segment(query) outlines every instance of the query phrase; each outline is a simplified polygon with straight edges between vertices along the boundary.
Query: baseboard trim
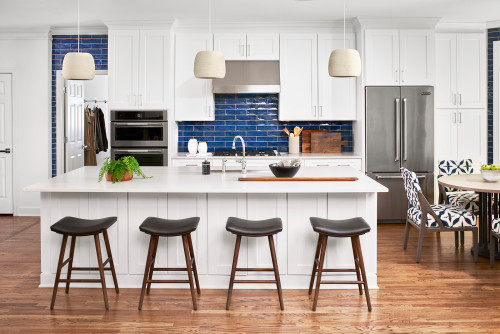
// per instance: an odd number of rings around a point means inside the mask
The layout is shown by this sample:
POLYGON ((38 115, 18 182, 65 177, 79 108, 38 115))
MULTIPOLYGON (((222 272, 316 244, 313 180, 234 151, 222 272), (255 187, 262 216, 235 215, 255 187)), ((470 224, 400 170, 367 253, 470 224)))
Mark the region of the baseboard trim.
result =
POLYGON ((14 215, 17 216, 40 216, 40 207, 18 207, 16 211, 15 209, 14 215))

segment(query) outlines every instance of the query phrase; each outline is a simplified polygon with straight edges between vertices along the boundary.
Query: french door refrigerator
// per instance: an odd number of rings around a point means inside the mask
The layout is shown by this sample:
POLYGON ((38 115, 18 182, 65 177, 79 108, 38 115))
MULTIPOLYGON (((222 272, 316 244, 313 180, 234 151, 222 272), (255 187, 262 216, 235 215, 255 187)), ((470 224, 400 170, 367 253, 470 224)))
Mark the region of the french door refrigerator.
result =
POLYGON ((404 167, 416 173, 424 194, 430 203, 433 204, 434 186, 434 88, 430 86, 402 86, 380 87, 365 87, 366 115, 366 169, 367 175, 387 187, 390 192, 378 194, 378 218, 380 223, 403 222, 406 218, 406 213, 408 206, 403 182, 400 172, 400 167, 404 167))

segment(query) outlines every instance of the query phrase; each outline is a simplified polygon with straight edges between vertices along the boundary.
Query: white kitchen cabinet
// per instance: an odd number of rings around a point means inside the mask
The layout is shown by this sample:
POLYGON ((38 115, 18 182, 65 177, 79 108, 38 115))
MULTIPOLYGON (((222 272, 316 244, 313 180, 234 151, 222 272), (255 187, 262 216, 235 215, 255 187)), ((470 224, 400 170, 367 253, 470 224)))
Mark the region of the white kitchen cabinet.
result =
POLYGON ((223 53, 226 60, 279 60, 279 34, 256 34, 234 33, 230 34, 225 33, 221 34, 214 34, 214 49, 223 53))
POLYGON ((471 158, 476 168, 483 163, 485 163, 487 158, 487 148, 486 113, 485 109, 444 109, 436 109, 436 156, 437 160, 453 159, 456 160, 471 158))
POLYGON ((165 30, 109 30, 109 91, 111 108, 116 109, 163 109, 167 107, 167 97, 169 36, 169 32, 165 30))
POLYGON ((212 121, 215 119, 214 110, 214 102, 212 88, 212 80, 206 79, 199 79, 194 76, 194 62, 196 55, 199 51, 208 50, 212 50, 212 39, 208 38, 207 34, 177 34, 175 45, 175 121, 212 121))
POLYGON ((307 167, 319 167, 340 166, 348 166, 360 171, 361 171, 361 159, 304 159, 305 165, 307 167))
MULTIPOLYGON (((328 73, 328 62, 331 51, 335 49, 343 48, 343 34, 280 34, 280 64, 281 86, 279 119, 283 121, 328 120, 356 120, 356 78, 331 78, 328 73)), ((354 47, 354 34, 347 34, 346 47, 354 47)))
POLYGON ((205 159, 187 158, 185 159, 172 159, 172 166, 177 167, 201 167, 204 160, 205 159))
POLYGON ((486 108, 486 54, 485 37, 483 33, 440 33, 436 35, 436 58, 437 62, 436 83, 436 108, 486 108))
POLYGON ((435 62, 434 53, 435 43, 434 32, 431 30, 366 30, 365 35, 365 79, 366 85, 434 85, 434 72, 435 62))

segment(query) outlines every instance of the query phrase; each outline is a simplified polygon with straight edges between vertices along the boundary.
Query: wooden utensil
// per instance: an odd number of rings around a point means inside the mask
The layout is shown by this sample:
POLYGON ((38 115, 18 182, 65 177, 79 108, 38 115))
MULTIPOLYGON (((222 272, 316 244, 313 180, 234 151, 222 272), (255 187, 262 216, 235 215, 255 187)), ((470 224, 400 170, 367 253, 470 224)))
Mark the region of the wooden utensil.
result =
POLYGON ((327 133, 329 131, 327 130, 303 130, 302 133, 302 153, 310 153, 311 151, 311 133, 316 132, 323 132, 327 133))
POLYGON ((337 132, 330 133, 318 132, 312 132, 311 135, 311 153, 341 153, 341 145, 347 145, 348 141, 341 141, 341 133, 337 132))
POLYGON ((359 179, 356 177, 294 177, 288 178, 266 177, 241 177, 237 180, 242 181, 355 181, 359 179))

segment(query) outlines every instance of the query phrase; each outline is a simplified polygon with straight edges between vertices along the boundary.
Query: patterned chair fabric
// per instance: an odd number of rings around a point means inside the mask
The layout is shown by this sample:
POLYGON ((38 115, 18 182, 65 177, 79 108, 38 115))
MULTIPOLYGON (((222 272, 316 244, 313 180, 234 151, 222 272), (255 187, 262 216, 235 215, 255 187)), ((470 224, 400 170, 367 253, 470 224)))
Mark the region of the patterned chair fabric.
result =
POLYGON ((403 179, 406 192, 408 200, 410 206, 415 208, 419 210, 421 209, 420 204, 418 198, 418 194, 421 190, 416 173, 410 171, 403 167, 400 168, 403 179))
MULTIPOLYGON (((463 227, 476 226, 476 218, 474 214, 460 207, 455 206, 451 205, 431 205, 431 207, 436 214, 440 219, 445 227, 463 227)), ((408 218, 413 222, 419 226, 421 222, 422 214, 421 210, 417 209, 411 206, 408 210, 408 218)), ((427 215, 426 227, 433 228, 439 228, 438 224, 432 215, 428 214, 427 215)))
POLYGON ((495 233, 500 234, 500 218, 496 218, 498 219, 494 219, 492 223, 492 231, 497 232, 495 233))
MULTIPOLYGON (((444 188, 449 204, 452 205, 461 207, 471 212, 477 212, 479 209, 479 195, 469 191, 462 191, 458 189, 447 187, 445 186, 444 188)), ((465 159, 460 161, 450 160, 443 160, 439 161, 439 171, 440 175, 472 174, 474 171, 472 165, 472 159, 465 159)))
POLYGON ((445 195, 447 195, 449 204, 455 206, 461 207, 471 212, 475 212, 479 211, 479 195, 471 191, 453 191, 455 192, 450 192, 445 195))

